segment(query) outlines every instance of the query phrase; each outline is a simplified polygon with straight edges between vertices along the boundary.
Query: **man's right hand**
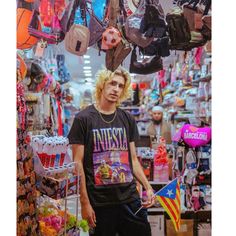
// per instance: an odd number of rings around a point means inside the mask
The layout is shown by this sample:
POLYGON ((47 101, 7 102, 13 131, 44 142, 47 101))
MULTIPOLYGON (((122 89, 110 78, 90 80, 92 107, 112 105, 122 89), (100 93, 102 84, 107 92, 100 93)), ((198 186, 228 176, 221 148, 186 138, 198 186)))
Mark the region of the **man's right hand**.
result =
POLYGON ((96 216, 94 211, 90 203, 85 203, 87 204, 81 204, 81 209, 82 219, 86 219, 88 222, 89 226, 94 228, 95 226, 96 228, 96 216))

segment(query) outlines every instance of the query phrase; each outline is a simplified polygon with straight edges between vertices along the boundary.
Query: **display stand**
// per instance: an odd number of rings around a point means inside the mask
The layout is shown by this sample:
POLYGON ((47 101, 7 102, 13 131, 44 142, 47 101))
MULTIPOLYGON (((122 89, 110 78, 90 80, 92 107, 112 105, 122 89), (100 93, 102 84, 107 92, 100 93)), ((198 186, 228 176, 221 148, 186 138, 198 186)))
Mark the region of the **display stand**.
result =
MULTIPOLYGON (((37 185, 37 189, 42 193, 40 194, 46 195, 51 198, 57 200, 61 199, 64 203, 65 212, 64 213, 64 228, 63 232, 58 235, 62 236, 62 235, 66 236, 69 230, 72 230, 67 228, 67 209, 68 199, 75 199, 76 203, 76 225, 78 225, 78 217, 79 195, 79 171, 77 167, 78 164, 74 162, 71 162, 68 153, 66 153, 65 158, 64 164, 61 166, 53 168, 52 167, 46 168, 43 166, 37 154, 35 154, 34 159, 34 166, 36 174, 37 185), (46 179, 46 183, 51 184, 49 182, 54 183, 55 191, 49 194, 44 190, 47 190, 44 185, 44 180, 46 179), (60 172, 64 172, 67 177, 60 181, 52 177, 51 176, 57 173, 62 173, 60 172), (76 172, 72 177, 69 177, 69 173, 76 172)), ((80 232, 75 226, 73 232, 80 232)))

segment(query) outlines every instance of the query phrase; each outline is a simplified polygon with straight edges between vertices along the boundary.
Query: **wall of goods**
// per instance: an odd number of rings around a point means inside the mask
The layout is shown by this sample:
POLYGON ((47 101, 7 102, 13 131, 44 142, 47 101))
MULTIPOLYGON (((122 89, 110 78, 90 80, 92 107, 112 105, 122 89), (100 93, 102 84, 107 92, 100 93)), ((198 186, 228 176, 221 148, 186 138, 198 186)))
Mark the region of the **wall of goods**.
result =
MULTIPOLYGON (((122 107, 135 116, 141 138, 137 143, 137 153, 146 175, 154 190, 158 190, 174 178, 179 177, 181 184, 181 232, 176 233, 168 215, 158 202, 148 210, 153 233, 153 235, 211 235, 211 4, 210 0, 200 1, 174 0, 171 9, 165 14, 159 1, 134 1, 120 0, 120 4, 114 0, 93 1, 77 0, 17 0, 17 236, 42 235, 78 235, 81 230, 88 231, 88 226, 85 221, 78 219, 78 210, 75 215, 68 211, 67 201, 70 197, 78 205, 79 175, 76 171, 76 164, 72 159, 67 136, 75 112, 93 102, 91 91, 84 91, 79 97, 73 86, 71 73, 63 51, 59 50, 59 45, 64 44, 67 51, 80 57, 86 54, 88 47, 92 47, 105 54, 104 65, 113 72, 131 54, 128 71, 132 74, 132 98, 122 103, 122 107), (165 119, 171 123, 172 143, 166 143, 164 139, 158 140, 147 136, 147 126, 150 121, 150 110, 155 105, 162 105, 165 110, 165 119), (173 61, 166 66, 164 62, 169 56, 173 61)), ((145 192, 140 188, 140 195, 145 199, 145 192)))

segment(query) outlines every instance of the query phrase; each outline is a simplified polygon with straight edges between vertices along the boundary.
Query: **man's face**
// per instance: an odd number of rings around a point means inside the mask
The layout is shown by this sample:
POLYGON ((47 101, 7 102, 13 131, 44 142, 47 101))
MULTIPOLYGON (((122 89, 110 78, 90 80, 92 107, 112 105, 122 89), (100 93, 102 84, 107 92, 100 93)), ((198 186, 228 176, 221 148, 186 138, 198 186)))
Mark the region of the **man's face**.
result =
POLYGON ((154 111, 153 113, 152 111, 152 116, 153 120, 157 121, 161 121, 162 119, 162 115, 163 113, 159 111, 154 111))
POLYGON ((125 84, 125 80, 122 76, 118 75, 114 75, 112 79, 111 79, 105 83, 104 88, 102 92, 102 97, 103 95, 104 99, 110 102, 115 103, 118 101, 124 89, 125 84))

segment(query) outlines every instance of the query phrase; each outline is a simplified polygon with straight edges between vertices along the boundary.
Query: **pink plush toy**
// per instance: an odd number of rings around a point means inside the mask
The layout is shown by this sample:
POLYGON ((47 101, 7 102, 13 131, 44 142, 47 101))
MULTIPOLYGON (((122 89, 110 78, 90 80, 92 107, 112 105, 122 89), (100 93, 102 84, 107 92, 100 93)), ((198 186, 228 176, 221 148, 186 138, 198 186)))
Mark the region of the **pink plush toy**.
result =
POLYGON ((175 135, 173 138, 173 141, 178 142, 181 137, 188 146, 193 148, 203 146, 207 144, 211 139, 211 128, 206 126, 204 127, 199 128, 189 124, 185 124, 175 135))

